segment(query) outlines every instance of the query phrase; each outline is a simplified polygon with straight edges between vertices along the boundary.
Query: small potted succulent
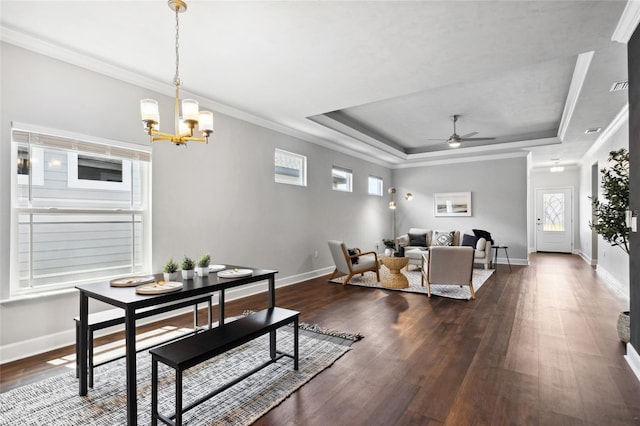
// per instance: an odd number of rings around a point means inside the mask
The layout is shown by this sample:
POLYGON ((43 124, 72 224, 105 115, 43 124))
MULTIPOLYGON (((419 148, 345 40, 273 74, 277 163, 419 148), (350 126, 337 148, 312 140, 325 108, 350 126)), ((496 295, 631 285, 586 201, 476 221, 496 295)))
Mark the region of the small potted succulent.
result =
POLYGON ((194 274, 194 270, 195 264, 193 260, 187 256, 185 256, 182 261, 181 265, 182 273, 182 278, 185 279, 192 279, 194 274))
POLYGON ((209 272, 209 265, 211 257, 209 254, 203 254, 199 259, 197 262, 197 267, 196 265, 195 271, 196 275, 203 277, 203 276, 207 276, 209 272))
POLYGON ((164 281, 173 281, 177 280, 178 276, 178 269, 179 265, 171 258, 164 264, 163 269, 164 281))

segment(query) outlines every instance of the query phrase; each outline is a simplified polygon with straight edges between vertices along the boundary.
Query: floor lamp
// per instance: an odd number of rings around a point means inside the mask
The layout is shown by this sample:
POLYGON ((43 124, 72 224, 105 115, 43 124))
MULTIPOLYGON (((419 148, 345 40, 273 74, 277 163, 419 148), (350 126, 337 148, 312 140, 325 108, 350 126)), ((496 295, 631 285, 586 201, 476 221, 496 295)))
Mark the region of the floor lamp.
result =
MULTIPOLYGON (((389 208, 392 212, 392 216, 393 238, 394 242, 396 239, 396 213, 397 203, 395 199, 396 189, 395 187, 389 187, 388 192, 391 196, 391 200, 389 203, 389 208)), ((404 195, 405 200, 410 201, 413 197, 412 193, 409 192, 404 195)))

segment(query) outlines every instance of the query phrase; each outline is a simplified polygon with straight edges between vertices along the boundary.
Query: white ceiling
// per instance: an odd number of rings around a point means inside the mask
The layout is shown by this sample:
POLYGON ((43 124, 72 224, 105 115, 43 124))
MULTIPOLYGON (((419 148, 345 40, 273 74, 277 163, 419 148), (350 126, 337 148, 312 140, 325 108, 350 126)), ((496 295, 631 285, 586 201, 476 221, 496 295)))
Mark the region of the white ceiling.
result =
MULTIPOLYGON (((193 1, 180 17, 180 69, 184 89, 217 110, 294 134, 316 143, 393 167, 468 156, 522 155, 531 150, 534 165, 577 162, 599 135, 585 135, 586 128, 606 127, 627 103, 627 91, 610 93, 613 82, 627 79, 626 45, 610 41, 627 1, 336 1, 259 2, 193 1), (477 133, 476 137, 496 137, 488 144, 468 143, 453 151, 444 142, 452 132, 452 114, 459 114, 457 134, 477 133)), ((49 1, 1 0, 0 9, 3 40, 171 94, 174 69, 174 15, 163 1, 49 1)))

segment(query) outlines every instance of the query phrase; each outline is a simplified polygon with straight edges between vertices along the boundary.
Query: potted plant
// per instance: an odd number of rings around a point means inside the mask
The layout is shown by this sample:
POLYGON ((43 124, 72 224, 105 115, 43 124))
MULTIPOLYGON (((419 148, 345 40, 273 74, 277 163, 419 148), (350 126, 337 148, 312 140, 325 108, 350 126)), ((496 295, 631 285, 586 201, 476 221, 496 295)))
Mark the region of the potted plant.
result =
POLYGON ((182 274, 183 279, 189 279, 193 278, 195 264, 193 260, 187 256, 186 255, 183 259, 181 264, 182 274))
POLYGON ((164 264, 163 269, 164 281, 175 281, 178 277, 178 264, 171 258, 164 264))
POLYGON ((197 267, 195 268, 195 272, 197 275, 202 277, 208 275, 209 271, 209 265, 211 257, 209 254, 203 254, 199 259, 197 262, 197 267))
MULTIPOLYGON (((602 177, 602 193, 605 201, 601 201, 596 197, 591 197, 595 221, 589 224, 590 228, 594 230, 613 246, 618 246, 629 255, 629 225, 627 221, 627 212, 629 208, 629 152, 623 148, 617 151, 611 151, 608 158, 609 162, 613 163, 612 167, 601 169, 602 177)), ((629 327, 630 321, 630 311, 619 312, 617 328, 618 334, 621 341, 628 342, 630 333, 629 327)))
POLYGON ((385 249, 385 256, 391 256, 395 250, 396 244, 395 240, 391 239, 383 239, 382 241, 386 248, 385 249))
POLYGON ((608 169, 604 168, 599 171, 603 174, 602 179, 603 198, 607 201, 600 201, 596 196, 591 197, 595 221, 589 223, 590 228, 594 230, 613 246, 617 246, 629 254, 628 240, 629 236, 629 226, 626 222, 626 214, 629 209, 629 152, 623 148, 617 151, 610 151, 608 160, 614 165, 608 169))

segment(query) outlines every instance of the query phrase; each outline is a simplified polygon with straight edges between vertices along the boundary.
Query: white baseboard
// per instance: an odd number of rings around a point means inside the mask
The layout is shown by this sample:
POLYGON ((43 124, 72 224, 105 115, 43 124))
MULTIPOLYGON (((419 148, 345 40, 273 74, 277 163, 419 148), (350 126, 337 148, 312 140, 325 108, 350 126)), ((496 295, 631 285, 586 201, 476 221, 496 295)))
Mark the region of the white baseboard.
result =
MULTIPOLYGON (((0 346, 0 362, 5 363, 75 344, 75 326, 57 333, 0 346)), ((245 286, 227 290, 224 297, 227 302, 237 299, 261 293, 267 293, 266 280, 245 286)), ((328 274, 333 271, 334 267, 328 267, 288 277, 276 279, 276 288, 292 285, 328 274)), ((188 307, 138 321, 136 325, 142 325, 191 312, 192 308, 188 307)), ((96 337, 116 332, 124 329, 123 324, 105 329, 95 333, 96 337)), ((218 296, 215 292, 212 301, 214 305, 218 304, 218 296)))
POLYGON ((625 359, 640 382, 640 356, 631 343, 627 343, 626 347, 627 351, 627 355, 625 355, 625 359))
POLYGON ((604 283, 618 294, 624 297, 628 300, 630 296, 628 287, 618 280, 610 273, 604 268, 600 265, 596 265, 596 273, 600 279, 604 281, 604 283))
POLYGON ((527 266, 530 264, 529 263, 528 259, 526 259, 510 258, 508 261, 506 257, 498 257, 495 263, 500 264, 508 265, 509 263, 512 265, 518 265, 527 266))
POLYGON ((577 250, 573 253, 579 255, 585 262, 591 266, 596 266, 597 264, 597 260, 592 258, 582 251, 581 250, 577 250))

